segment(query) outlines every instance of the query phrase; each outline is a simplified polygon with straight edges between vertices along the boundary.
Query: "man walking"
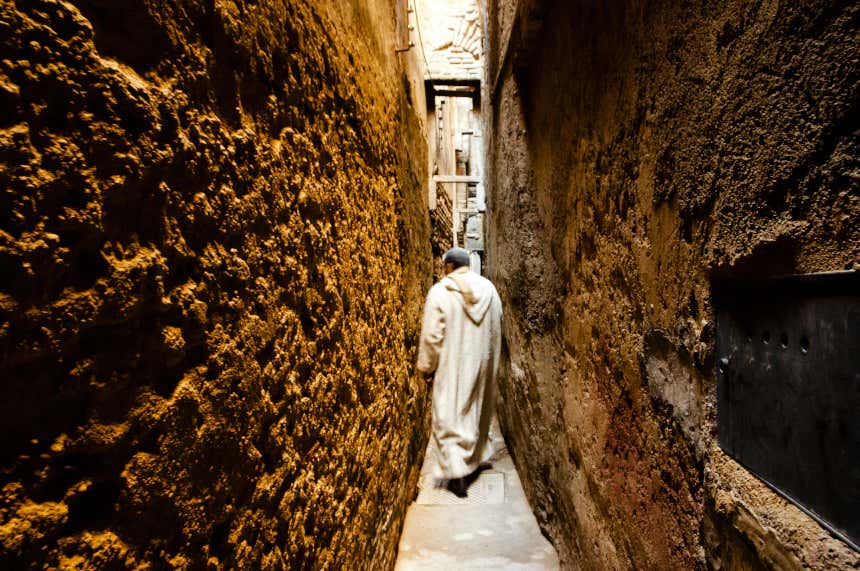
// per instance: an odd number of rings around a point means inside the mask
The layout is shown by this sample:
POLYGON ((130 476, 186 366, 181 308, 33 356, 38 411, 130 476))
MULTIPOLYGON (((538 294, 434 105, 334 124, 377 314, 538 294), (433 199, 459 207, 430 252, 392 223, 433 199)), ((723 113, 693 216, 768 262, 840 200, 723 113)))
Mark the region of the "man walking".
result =
POLYGON ((502 306, 497 292, 492 282, 469 270, 469 252, 460 248, 453 248, 444 254, 446 276, 430 289, 424 310, 418 360, 418 368, 428 381, 433 380, 432 435, 437 455, 437 478, 446 481, 447 488, 459 497, 467 497, 467 480, 494 452, 488 444, 488 429, 494 410, 495 381, 501 346, 501 326, 502 306))

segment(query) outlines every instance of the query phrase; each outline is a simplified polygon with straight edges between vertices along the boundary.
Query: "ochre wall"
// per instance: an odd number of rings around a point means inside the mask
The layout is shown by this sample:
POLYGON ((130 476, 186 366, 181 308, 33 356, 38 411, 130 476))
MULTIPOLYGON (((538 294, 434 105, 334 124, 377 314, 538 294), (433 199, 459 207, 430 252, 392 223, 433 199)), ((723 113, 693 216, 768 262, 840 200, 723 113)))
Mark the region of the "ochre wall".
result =
POLYGON ((780 568, 843 568, 860 564, 860 556, 724 455, 715 444, 714 318, 709 289, 712 278, 860 269, 860 194, 858 190, 858 3, 841 1, 765 2, 524 1, 498 0, 489 3, 489 52, 485 110, 489 133, 489 269, 504 301, 507 362, 500 388, 502 421, 534 508, 568 568, 609 569, 780 568), (517 6, 526 15, 509 35, 517 6))
POLYGON ((392 563, 404 510, 416 483, 427 423, 426 390, 412 373, 420 305, 430 277, 423 103, 402 90, 411 83, 394 52, 394 6, 389 0, 357 1, 102 0, 1 0, 0 5, 0 418, 0 567, 36 567, 191 569, 384 568, 392 563))

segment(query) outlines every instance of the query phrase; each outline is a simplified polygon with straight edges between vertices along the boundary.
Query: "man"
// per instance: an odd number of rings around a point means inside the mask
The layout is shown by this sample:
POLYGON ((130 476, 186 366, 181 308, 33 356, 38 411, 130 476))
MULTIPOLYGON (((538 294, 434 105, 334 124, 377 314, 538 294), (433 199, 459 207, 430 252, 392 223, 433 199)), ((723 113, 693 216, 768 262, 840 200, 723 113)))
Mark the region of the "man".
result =
POLYGON ((492 282, 469 270, 470 257, 466 250, 454 247, 443 255, 446 277, 432 287, 425 303, 417 367, 428 381, 433 381, 432 434, 438 461, 436 477, 446 482, 447 488, 459 497, 467 497, 467 481, 494 452, 488 444, 488 429, 494 410, 495 381, 501 346, 501 324, 502 308, 498 294, 492 282))

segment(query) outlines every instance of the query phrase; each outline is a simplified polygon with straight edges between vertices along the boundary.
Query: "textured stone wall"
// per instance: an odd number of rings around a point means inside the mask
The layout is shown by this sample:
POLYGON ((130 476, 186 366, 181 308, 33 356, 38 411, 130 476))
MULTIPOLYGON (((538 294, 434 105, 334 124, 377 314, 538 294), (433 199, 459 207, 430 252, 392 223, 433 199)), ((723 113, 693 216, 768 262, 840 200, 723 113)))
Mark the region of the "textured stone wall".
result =
POLYGON ((411 97, 410 80, 394 53, 394 5, 388 1, 72 0, 0 0, 0 443, 0 568, 354 569, 391 566, 409 490, 413 490, 425 441, 426 389, 411 373, 420 305, 431 275, 423 102, 411 97))
POLYGON ((511 1, 490 2, 488 69, 501 78, 485 88, 489 141, 489 269, 504 301, 507 362, 501 383, 502 421, 534 507, 568 568, 731 569, 853 568, 860 564, 858 555, 719 451, 715 441, 714 319, 709 288, 714 278, 860 268, 860 193, 858 189, 858 35, 860 4, 840 1, 771 2, 511 1))

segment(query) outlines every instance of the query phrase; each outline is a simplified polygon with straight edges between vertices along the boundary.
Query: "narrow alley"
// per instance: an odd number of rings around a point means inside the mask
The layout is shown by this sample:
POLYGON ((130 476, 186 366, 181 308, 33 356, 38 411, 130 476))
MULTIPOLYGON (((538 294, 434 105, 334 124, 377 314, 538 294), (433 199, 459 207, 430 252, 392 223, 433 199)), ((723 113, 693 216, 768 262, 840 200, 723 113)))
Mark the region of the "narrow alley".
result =
MULTIPOLYGON (((853 0, 653 0, 0 0, 0 569, 159 570, 723 570, 860 569, 860 112, 860 3, 853 0), (457 436, 477 451, 450 474, 439 401, 448 374, 465 376, 462 355, 474 358, 488 406, 474 414, 479 436, 457 436), (471 332, 486 322, 470 313, 486 281, 493 319, 480 350, 454 340, 430 293, 443 288, 471 332), (445 373, 422 367, 428 310, 444 335, 427 343, 463 353, 445 373)), ((455 394, 475 407, 477 389, 455 394)))

